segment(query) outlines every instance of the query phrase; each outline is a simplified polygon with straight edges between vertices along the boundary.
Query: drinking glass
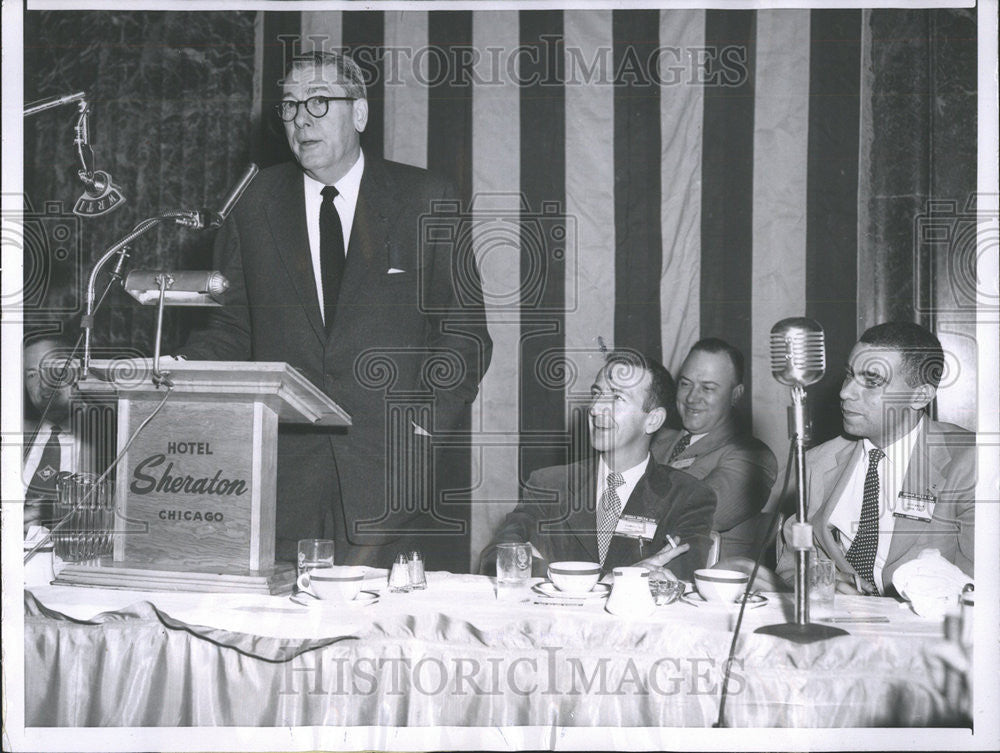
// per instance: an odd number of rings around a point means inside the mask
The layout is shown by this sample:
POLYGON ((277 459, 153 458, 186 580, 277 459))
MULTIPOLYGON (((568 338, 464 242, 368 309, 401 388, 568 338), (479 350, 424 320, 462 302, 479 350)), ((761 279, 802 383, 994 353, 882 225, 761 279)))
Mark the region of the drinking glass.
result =
POLYGON ((530 543, 503 543, 497 545, 497 598, 503 598, 521 591, 526 586, 531 575, 532 558, 531 547, 530 543))
POLYGON ((297 588, 301 591, 312 593, 310 575, 315 570, 332 568, 334 564, 334 541, 326 539, 303 539, 298 542, 297 563, 297 588))
POLYGON ((814 552, 810 552, 808 569, 809 597, 810 612, 811 616, 830 616, 834 607, 834 596, 836 589, 836 564, 831 560, 819 559, 814 552))

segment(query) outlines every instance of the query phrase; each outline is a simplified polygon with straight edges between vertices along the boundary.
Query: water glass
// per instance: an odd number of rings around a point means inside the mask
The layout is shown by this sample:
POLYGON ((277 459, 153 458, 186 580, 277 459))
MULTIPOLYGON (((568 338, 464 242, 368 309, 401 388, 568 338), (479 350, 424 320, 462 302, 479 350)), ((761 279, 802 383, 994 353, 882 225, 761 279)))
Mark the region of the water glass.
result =
POLYGON ((310 573, 316 570, 333 568, 334 564, 334 541, 327 539, 305 539, 298 542, 297 559, 297 588, 301 591, 311 592, 310 573))
POLYGON ((810 614, 817 616, 829 616, 833 612, 836 587, 836 564, 831 560, 819 559, 814 552, 809 552, 808 572, 809 598, 810 614))
POLYGON ((66 562, 83 562, 112 554, 114 522, 114 486, 106 479, 98 483, 98 477, 91 474, 73 474, 59 477, 56 482, 56 512, 58 520, 52 535, 55 555, 66 562))
POLYGON ((498 598, 520 591, 526 586, 531 575, 532 561, 531 545, 527 543, 503 543, 497 545, 496 551, 497 561, 497 592, 498 598))

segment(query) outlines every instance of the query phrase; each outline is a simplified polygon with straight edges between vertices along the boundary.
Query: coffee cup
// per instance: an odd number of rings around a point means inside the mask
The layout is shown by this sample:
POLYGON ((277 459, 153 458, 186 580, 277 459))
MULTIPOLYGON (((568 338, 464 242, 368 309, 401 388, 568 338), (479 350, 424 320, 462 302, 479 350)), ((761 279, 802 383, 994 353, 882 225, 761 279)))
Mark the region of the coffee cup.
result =
POLYGON ((746 573, 730 570, 706 568, 695 570, 694 575, 694 580, 699 593, 706 601, 712 602, 735 603, 745 589, 749 578, 746 573))
POLYGON ((321 600, 340 601, 346 601, 354 599, 360 591, 364 578, 364 568, 359 566, 334 566, 336 567, 313 570, 310 574, 310 582, 313 593, 321 600))
POLYGON ((551 563, 548 568, 548 578, 559 591, 572 595, 584 595, 590 592, 598 582, 601 570, 599 563, 593 562, 567 561, 551 563))

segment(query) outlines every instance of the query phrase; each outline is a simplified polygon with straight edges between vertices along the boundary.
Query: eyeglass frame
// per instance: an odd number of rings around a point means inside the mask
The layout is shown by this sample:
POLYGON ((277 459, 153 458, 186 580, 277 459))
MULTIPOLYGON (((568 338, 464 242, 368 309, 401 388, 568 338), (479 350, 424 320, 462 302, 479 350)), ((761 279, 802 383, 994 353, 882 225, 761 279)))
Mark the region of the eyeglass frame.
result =
POLYGON ((320 118, 324 117, 328 114, 330 101, 356 101, 359 97, 345 96, 337 96, 315 95, 304 100, 296 100, 286 99, 274 105, 274 109, 281 121, 285 123, 293 122, 298 115, 300 106, 304 106, 308 114, 315 118, 320 118), (322 114, 317 114, 310 110, 308 103, 315 100, 323 101, 324 109, 322 114), (286 120, 283 115, 283 108, 291 104, 295 104, 295 111, 291 118, 286 120))

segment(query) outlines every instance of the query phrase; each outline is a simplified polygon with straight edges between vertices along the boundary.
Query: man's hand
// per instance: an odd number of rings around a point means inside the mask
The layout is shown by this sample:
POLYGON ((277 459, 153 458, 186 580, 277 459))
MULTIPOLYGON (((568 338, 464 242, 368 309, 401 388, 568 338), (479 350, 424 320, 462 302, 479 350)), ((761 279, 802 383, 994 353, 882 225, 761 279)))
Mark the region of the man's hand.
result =
POLYGON ((34 525, 36 526, 41 525, 42 511, 42 504, 38 502, 25 502, 23 510, 23 533, 26 535, 30 527, 34 525))
POLYGON ((647 568, 651 574, 655 573, 663 576, 672 581, 677 581, 678 579, 665 565, 677 557, 683 554, 689 550, 689 545, 685 543, 678 546, 674 546, 668 543, 665 547, 656 553, 636 563, 635 566, 647 568))

